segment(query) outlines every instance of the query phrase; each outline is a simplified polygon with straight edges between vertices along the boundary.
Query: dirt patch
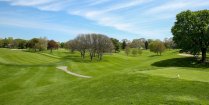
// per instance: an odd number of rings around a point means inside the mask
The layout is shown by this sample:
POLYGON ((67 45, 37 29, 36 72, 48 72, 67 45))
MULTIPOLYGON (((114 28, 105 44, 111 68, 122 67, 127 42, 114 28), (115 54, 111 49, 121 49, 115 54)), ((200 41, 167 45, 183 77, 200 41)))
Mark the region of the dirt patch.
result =
POLYGON ((61 70, 71 75, 72 75, 83 78, 93 78, 90 76, 86 76, 74 73, 68 70, 67 71, 67 66, 58 66, 60 67, 56 67, 56 68, 61 70))

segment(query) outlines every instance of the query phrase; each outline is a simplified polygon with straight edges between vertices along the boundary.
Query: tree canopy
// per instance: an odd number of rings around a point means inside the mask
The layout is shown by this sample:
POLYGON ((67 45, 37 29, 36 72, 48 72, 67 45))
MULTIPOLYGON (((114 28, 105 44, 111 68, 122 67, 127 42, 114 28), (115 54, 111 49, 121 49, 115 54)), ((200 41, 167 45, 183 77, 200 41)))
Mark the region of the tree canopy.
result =
POLYGON ((151 52, 153 52, 161 55, 162 53, 163 52, 164 52, 166 48, 165 47, 164 43, 159 40, 154 40, 156 41, 151 42, 149 46, 151 52))
POLYGON ((53 49, 58 49, 59 46, 56 41, 52 40, 50 40, 49 42, 48 40, 48 45, 47 49, 50 49, 51 53, 53 49))
POLYGON ((206 54, 209 44, 209 10, 193 11, 187 10, 189 11, 184 11, 180 13, 176 16, 176 21, 174 26, 172 27, 173 39, 179 48, 190 52, 193 54, 197 54, 200 52, 202 52, 202 57, 201 61, 204 62, 206 62, 206 54))
POLYGON ((119 40, 114 38, 110 38, 114 46, 115 53, 116 52, 120 52, 120 44, 119 40))
POLYGON ((90 59, 92 60, 94 56, 95 58, 96 54, 99 60, 102 60, 103 54, 106 52, 111 52, 113 50, 114 46, 111 40, 111 39, 106 36, 105 35, 92 33, 93 34, 81 34, 77 36, 74 40, 71 40, 67 42, 68 48, 74 51, 75 50, 79 51, 81 55, 82 58, 85 58, 85 55, 87 51, 88 51, 90 55, 90 59))

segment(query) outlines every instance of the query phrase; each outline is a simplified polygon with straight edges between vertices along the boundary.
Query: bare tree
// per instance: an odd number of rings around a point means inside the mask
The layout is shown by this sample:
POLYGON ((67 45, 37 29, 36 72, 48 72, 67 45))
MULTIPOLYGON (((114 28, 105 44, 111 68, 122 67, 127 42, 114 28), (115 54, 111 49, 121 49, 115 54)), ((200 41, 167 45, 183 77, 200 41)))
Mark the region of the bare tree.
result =
POLYGON ((101 60, 102 60, 103 54, 107 52, 111 52, 112 51, 114 47, 112 41, 106 36, 105 35, 92 33, 93 34, 81 34, 74 39, 75 40, 68 41, 68 44, 69 48, 72 48, 80 52, 82 58, 85 58, 86 52, 89 51, 91 61, 92 59, 93 61, 93 59, 96 55, 97 54, 98 59, 101 60))

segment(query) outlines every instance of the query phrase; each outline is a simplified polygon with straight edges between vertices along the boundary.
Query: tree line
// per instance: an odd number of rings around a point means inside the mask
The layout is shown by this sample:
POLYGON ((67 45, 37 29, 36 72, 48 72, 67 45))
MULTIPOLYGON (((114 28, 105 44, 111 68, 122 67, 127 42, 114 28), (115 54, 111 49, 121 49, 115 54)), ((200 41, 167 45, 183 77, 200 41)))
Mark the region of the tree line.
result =
POLYGON ((27 49, 29 50, 27 51, 37 52, 39 51, 50 50, 51 53, 54 49, 63 48, 69 49, 71 52, 78 51, 83 59, 86 58, 87 53, 91 59, 89 60, 93 60, 93 58, 97 58, 98 60, 102 60, 104 53, 110 53, 112 52, 117 53, 123 50, 127 56, 128 55, 132 54, 134 56, 141 55, 143 51, 143 50, 147 50, 149 49, 150 51, 161 55, 161 54, 166 48, 168 49, 175 48, 175 44, 172 39, 173 38, 165 38, 164 41, 149 39, 146 40, 145 38, 133 39, 132 41, 125 39, 121 41, 115 38, 109 38, 108 36, 100 34, 92 33, 90 34, 81 34, 72 40, 66 41, 68 42, 63 42, 61 43, 54 40, 48 40, 47 38, 43 37, 37 38, 33 38, 29 40, 19 39, 13 39, 12 37, 4 38, 0 38, 0 47, 3 48, 27 49))
POLYGON ((165 38, 164 41, 163 41, 156 39, 157 40, 149 39, 142 38, 138 39, 134 39, 131 41, 124 39, 121 44, 122 45, 121 48, 124 49, 124 50, 126 54, 127 55, 131 54, 135 56, 139 54, 140 56, 142 53, 143 48, 144 50, 148 50, 148 49, 152 52, 156 53, 157 55, 161 55, 165 50, 166 49, 172 49, 176 48, 176 44, 174 42, 172 38, 165 38))
POLYGON ((27 50, 36 52, 39 51, 50 50, 52 52, 53 49, 58 49, 59 47, 63 47, 62 44, 62 43, 57 42, 53 40, 47 40, 47 38, 32 38, 31 40, 19 39, 14 39, 11 37, 7 37, 9 38, 0 38, 0 48, 6 48, 21 49, 29 49, 27 50))

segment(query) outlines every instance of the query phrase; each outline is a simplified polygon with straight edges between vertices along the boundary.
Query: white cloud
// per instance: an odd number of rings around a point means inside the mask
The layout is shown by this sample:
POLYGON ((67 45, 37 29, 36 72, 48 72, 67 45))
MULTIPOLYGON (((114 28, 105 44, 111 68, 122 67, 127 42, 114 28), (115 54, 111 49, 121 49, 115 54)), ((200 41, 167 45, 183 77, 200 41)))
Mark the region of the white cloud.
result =
MULTIPOLYGON (((165 2, 152 0, 121 0, 119 4, 119 1, 113 2, 110 0, 88 0, 84 1, 68 0, 16 0, 2 0, 5 1, 10 2, 11 5, 22 6, 32 6, 44 11, 63 11, 68 13, 71 15, 75 15, 80 16, 95 22, 99 24, 100 25, 105 26, 112 27, 118 30, 124 31, 135 34, 153 35, 168 34, 170 33, 170 27, 167 27, 159 28, 157 24, 154 24, 155 21, 161 21, 162 23, 166 23, 165 19, 170 19, 174 20, 175 14, 183 10, 190 9, 196 9, 200 7, 202 7, 209 6, 209 1, 207 0, 170 0, 165 2), (156 29, 152 29, 155 25, 156 29), (131 10, 136 9, 134 12, 131 10), (142 4, 146 4, 147 5, 142 5, 142 4), (138 9, 139 11, 136 10, 138 9), (124 11, 125 13, 122 12, 124 11)), ((61 31, 68 31, 63 28, 64 30, 61 29, 61 31)), ((36 24, 32 24, 35 25, 36 27, 36 24)), ((59 27, 55 27, 58 28, 57 31, 59 27)))
POLYGON ((154 7, 146 11, 144 11, 148 14, 153 14, 164 13, 168 13, 173 14, 173 10, 174 12, 176 11, 188 9, 191 9, 204 6, 209 6, 209 1, 207 0, 189 0, 191 1, 185 0, 171 0, 173 1, 169 1, 163 4, 162 4, 159 6, 154 7))
POLYGON ((44 4, 52 2, 54 0, 29 0, 31 1, 27 0, 8 0, 6 1, 10 1, 12 5, 23 6, 35 6, 44 4))
POLYGON ((82 32, 82 33, 85 32, 83 33, 87 32, 86 33, 94 32, 89 30, 83 29, 79 29, 67 26, 59 25, 50 23, 36 22, 38 21, 34 22, 31 20, 13 19, 15 18, 0 18, 0 24, 3 25, 7 25, 26 28, 38 29, 52 31, 60 32, 69 34, 70 35, 74 34, 75 35, 76 35, 82 32))
POLYGON ((65 7, 66 9, 68 5, 66 5, 70 2, 68 1, 54 1, 56 2, 51 2, 49 3, 36 6, 38 9, 45 11, 61 11, 65 9, 65 7))
POLYGON ((102 4, 110 1, 112 0, 92 0, 89 2, 92 2, 88 5, 92 6, 102 4))
MULTIPOLYGON (((69 3, 71 2, 67 1, 64 2, 62 1, 57 2, 56 0, 29 0, 31 1, 25 0, 7 0, 12 4, 10 5, 25 6, 32 6, 37 8, 41 10, 48 11, 71 11, 68 13, 75 15, 81 16, 93 21, 94 21, 101 25, 106 26, 112 27, 119 30, 131 32, 128 30, 136 26, 133 26, 133 24, 125 22, 122 21, 124 20, 122 16, 115 15, 111 15, 111 12, 114 11, 126 8, 130 8, 144 3, 149 1, 151 0, 136 0, 126 1, 118 4, 114 4, 103 9, 98 10, 91 10, 91 7, 88 11, 88 8, 83 8, 87 10, 81 10, 83 9, 82 6, 78 6, 77 8, 71 8, 69 3)), ((109 0, 103 0, 99 1, 91 0, 91 1, 90 5, 95 5, 105 3, 105 2, 109 2, 109 0)), ((94 9, 94 6, 92 8, 94 9)))

